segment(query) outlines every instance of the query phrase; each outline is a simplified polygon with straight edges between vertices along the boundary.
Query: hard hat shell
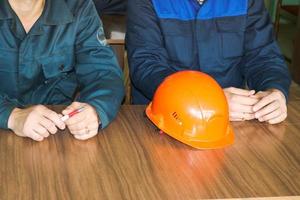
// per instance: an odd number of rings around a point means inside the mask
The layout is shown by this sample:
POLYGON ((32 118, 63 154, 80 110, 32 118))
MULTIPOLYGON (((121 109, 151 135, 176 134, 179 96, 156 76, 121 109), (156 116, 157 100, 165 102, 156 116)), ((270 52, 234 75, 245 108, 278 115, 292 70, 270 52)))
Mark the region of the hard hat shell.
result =
POLYGON ((229 145, 234 142, 234 135, 229 122, 229 114, 227 101, 224 93, 222 89, 215 80, 208 75, 197 71, 180 71, 169 76, 163 81, 156 91, 153 99, 146 109, 146 114, 151 121, 160 129, 172 137, 186 144, 198 149, 208 149, 221 148, 229 145))

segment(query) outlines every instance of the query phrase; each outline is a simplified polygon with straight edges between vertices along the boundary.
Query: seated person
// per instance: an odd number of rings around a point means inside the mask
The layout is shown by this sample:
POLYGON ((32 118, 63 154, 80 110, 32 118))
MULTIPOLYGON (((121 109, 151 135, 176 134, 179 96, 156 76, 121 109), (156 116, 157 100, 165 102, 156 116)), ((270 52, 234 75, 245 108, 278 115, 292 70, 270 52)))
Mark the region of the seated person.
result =
POLYGON ((40 141, 61 129, 68 127, 75 138, 83 140, 96 136, 99 127, 105 128, 116 115, 124 94, 122 74, 114 54, 110 47, 106 43, 102 26, 92 0, 5 0, 0 2, 0 115, 0 129, 10 129, 17 135, 31 138, 36 141, 40 141), (83 111, 65 122, 61 121, 62 116, 43 105, 69 105, 62 113, 67 114, 84 106, 83 111))
POLYGON ((231 121, 237 121, 257 119, 262 122, 267 122, 274 124, 283 121, 287 116, 287 102, 288 92, 291 81, 289 73, 274 37, 272 25, 263 1, 259 0, 224 0, 220 1, 209 0, 128 0, 128 9, 127 45, 132 83, 132 98, 134 104, 147 104, 152 98, 157 87, 168 75, 181 70, 199 70, 212 76, 223 88, 229 104, 230 116, 231 121))
POLYGON ((98 10, 99 15, 106 14, 125 14, 126 12, 127 0, 93 0, 96 6, 97 12, 98 10))

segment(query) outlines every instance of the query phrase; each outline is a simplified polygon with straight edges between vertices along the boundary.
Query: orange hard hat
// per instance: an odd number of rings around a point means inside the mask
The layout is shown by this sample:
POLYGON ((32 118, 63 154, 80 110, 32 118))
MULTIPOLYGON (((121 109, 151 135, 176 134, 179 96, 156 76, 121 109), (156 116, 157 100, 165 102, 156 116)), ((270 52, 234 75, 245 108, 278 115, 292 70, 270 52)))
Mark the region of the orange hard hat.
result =
POLYGON ((234 135, 229 122, 229 113, 227 101, 224 93, 222 89, 215 80, 208 75, 197 71, 180 71, 169 76, 162 82, 156 91, 153 99, 146 109, 146 114, 151 121, 161 130, 172 137, 186 144, 198 149, 208 149, 219 148, 227 146, 234 142, 234 135))

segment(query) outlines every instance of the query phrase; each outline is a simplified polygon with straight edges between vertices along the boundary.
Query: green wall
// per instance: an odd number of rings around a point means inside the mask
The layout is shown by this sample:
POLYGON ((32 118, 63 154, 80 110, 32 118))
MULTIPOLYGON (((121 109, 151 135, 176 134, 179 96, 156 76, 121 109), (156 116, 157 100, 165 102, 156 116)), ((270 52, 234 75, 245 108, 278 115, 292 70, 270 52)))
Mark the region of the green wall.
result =
MULTIPOLYGON (((268 8, 270 13, 272 17, 272 19, 274 19, 276 14, 276 6, 277 0, 264 0, 267 8, 268 8)), ((283 5, 300 5, 300 0, 283 0, 283 5)))

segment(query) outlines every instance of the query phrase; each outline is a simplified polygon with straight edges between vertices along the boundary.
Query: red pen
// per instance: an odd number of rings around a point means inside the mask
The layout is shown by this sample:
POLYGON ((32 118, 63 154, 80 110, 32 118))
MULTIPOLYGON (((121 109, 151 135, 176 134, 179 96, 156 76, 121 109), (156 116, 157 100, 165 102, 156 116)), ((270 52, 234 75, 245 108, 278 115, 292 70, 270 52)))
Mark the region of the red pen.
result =
POLYGON ((84 107, 82 107, 73 111, 67 115, 65 115, 60 119, 64 122, 73 116, 83 111, 84 109, 84 107))

